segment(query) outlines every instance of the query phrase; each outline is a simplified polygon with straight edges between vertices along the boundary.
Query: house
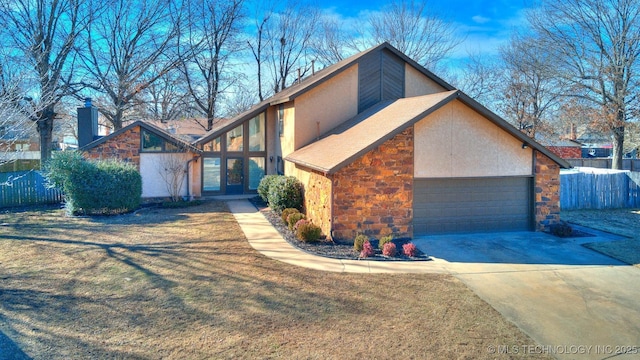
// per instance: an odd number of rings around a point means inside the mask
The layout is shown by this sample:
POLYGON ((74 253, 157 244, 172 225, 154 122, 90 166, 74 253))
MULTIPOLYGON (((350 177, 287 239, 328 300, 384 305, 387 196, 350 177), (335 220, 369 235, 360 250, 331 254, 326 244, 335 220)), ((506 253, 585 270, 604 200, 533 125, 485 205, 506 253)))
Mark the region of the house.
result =
MULTIPOLYGON (((189 195, 197 197, 224 194, 254 193, 263 174, 283 174, 297 177, 305 187, 305 210, 309 218, 322 227, 325 234, 337 239, 351 239, 360 232, 375 237, 391 233, 399 237, 458 232, 546 229, 559 220, 559 169, 571 167, 568 163, 387 43, 383 43, 326 68, 258 104, 236 117, 219 122, 211 131, 191 144, 195 149, 183 147, 189 170, 189 195)), ((82 149, 95 154, 97 147, 118 147, 118 152, 111 154, 103 151, 101 156, 142 157, 145 153, 144 132, 151 132, 171 144, 171 134, 139 124, 129 126, 121 131, 87 145, 82 149)))

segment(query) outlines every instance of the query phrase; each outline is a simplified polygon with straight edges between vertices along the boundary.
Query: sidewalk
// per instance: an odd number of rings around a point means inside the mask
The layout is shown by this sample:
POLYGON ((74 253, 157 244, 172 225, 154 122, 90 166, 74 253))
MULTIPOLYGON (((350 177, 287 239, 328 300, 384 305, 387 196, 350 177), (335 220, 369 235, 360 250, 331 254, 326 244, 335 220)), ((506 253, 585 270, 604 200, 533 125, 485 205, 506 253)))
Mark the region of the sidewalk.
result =
POLYGON ((242 229, 250 245, 265 256, 290 264, 322 271, 356 273, 450 273, 444 267, 445 262, 437 259, 430 261, 378 261, 334 259, 313 255, 296 248, 287 242, 262 214, 248 200, 229 200, 227 203, 236 220, 242 229))

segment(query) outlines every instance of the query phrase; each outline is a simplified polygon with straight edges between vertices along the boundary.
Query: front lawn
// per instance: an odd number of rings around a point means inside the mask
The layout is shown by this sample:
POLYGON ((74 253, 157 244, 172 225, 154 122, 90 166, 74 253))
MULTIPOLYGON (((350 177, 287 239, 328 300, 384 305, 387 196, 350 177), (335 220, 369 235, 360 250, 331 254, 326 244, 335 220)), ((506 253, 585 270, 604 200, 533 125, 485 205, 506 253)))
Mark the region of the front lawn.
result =
POLYGON ((171 209, 146 209, 134 214, 100 218, 69 218, 60 210, 43 210, 0 214, 0 359, 93 359, 116 358, 141 359, 267 359, 271 358, 320 359, 376 359, 406 358, 478 359, 509 358, 515 355, 493 353, 494 346, 519 346, 536 344, 451 275, 370 275, 327 273, 292 266, 266 258, 251 248, 224 203, 209 202, 195 207, 171 209))
POLYGON ((640 268, 640 209, 610 209, 608 210, 581 210, 563 211, 561 214, 561 219, 576 224, 611 233, 627 237, 628 239, 606 242, 598 242, 586 244, 587 247, 619 260, 640 268))

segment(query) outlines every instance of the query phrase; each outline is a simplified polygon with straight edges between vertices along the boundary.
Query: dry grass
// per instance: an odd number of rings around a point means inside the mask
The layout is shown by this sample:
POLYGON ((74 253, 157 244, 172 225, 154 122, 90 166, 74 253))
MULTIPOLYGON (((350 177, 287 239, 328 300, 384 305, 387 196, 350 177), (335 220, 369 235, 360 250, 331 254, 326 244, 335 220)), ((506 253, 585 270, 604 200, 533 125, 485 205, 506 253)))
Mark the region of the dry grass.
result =
POLYGON ((584 245, 587 247, 624 262, 640 267, 640 210, 636 209, 615 209, 611 210, 578 210, 562 212, 561 219, 577 224, 599 230, 628 237, 629 239, 608 242, 590 243, 584 245))
POLYGON ((32 358, 63 359, 71 358, 188 359, 286 358, 303 359, 376 359, 407 358, 477 359, 510 358, 486 350, 493 345, 527 345, 536 344, 453 277, 445 275, 365 275, 326 273, 295 267, 269 259, 251 249, 224 203, 213 202, 187 209, 152 209, 129 215, 105 218, 68 218, 60 211, 35 211, 0 215, 0 307, 0 359, 32 358))

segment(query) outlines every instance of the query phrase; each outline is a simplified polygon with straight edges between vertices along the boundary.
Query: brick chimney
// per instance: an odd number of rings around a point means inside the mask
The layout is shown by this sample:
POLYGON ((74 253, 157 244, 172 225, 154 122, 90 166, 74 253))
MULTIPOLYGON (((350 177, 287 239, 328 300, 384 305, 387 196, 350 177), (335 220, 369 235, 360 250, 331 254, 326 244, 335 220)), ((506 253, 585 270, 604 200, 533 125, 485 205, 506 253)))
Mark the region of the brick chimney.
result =
POLYGON ((92 106, 91 98, 85 98, 85 106, 83 107, 77 108, 78 132, 78 147, 81 148, 90 143, 98 138, 98 109, 92 106))

